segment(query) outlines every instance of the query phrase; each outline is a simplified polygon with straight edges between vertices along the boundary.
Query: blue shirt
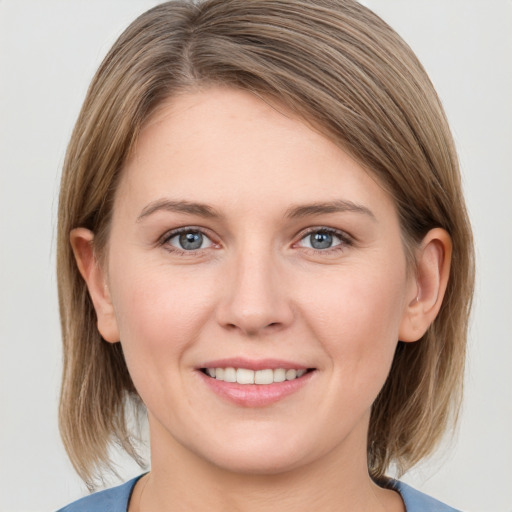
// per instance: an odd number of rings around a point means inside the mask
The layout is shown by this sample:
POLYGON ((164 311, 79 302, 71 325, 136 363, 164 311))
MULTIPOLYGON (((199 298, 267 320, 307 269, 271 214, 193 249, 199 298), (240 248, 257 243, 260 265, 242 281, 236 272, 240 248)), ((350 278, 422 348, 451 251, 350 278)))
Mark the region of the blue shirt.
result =
MULTIPOLYGON (((136 482, 141 477, 137 477, 117 487, 98 492, 83 498, 59 510, 58 512, 126 512, 131 495, 136 482)), ((393 489, 399 492, 405 504, 406 512, 460 512, 428 496, 399 481, 394 481, 391 485, 393 489)))

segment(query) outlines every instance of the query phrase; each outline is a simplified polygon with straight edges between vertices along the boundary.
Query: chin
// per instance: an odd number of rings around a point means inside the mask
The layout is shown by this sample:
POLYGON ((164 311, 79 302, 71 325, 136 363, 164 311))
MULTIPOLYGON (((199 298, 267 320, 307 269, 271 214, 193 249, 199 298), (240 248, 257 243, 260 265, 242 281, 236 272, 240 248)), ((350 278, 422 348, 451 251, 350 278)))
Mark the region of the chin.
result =
POLYGON ((269 453, 263 455, 260 451, 257 455, 253 454, 233 454, 210 461, 216 466, 228 472, 243 475, 255 475, 259 476, 284 474, 300 467, 303 463, 296 454, 283 453, 270 455, 269 453))
POLYGON ((290 439, 290 435, 270 437, 266 436, 254 437, 240 436, 218 441, 204 450, 198 449, 194 450, 197 455, 211 464, 223 470, 236 474, 269 475, 282 474, 296 469, 306 464, 315 458, 316 449, 304 443, 304 438, 290 439), (233 438, 239 441, 233 442, 233 438))

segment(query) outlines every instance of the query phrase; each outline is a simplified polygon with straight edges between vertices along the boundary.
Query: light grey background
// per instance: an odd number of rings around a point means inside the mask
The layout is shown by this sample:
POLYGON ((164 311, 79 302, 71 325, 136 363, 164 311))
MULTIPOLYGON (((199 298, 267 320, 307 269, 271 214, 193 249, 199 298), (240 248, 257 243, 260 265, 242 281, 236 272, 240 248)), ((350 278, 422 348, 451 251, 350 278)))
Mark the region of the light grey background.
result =
MULTIPOLYGON (((54 267, 56 194, 66 144, 92 74, 116 37, 135 16, 158 2, 147 0, 0 0, 0 511, 8 512, 53 510, 86 493, 67 460, 57 431, 57 401, 60 372, 60 344, 54 267)), ((466 193, 475 233, 478 255, 478 281, 470 343, 466 396, 458 434, 453 445, 405 477, 415 486, 469 512, 511 512, 512 508, 512 339, 509 328, 512 314, 512 6, 511 0, 369 0, 365 2, 402 34, 422 60, 442 98, 456 138, 463 169, 466 193)), ((138 468, 120 458, 121 474, 126 478, 138 473, 138 468)))

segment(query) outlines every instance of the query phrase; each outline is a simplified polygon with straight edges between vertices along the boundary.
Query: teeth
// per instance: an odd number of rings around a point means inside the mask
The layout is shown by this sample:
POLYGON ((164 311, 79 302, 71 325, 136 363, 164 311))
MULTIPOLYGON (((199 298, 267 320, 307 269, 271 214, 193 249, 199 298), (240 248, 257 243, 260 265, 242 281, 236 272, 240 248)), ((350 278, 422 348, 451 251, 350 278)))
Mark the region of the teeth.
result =
POLYGON ((294 380, 297 376, 297 371, 293 369, 288 369, 286 372, 286 380, 294 380))
POLYGON ((286 380, 293 380, 301 377, 308 371, 304 369, 286 369, 281 368, 275 369, 266 369, 254 371, 249 369, 228 367, 229 368, 206 368, 205 371, 207 375, 218 380, 232 383, 236 382, 240 384, 259 384, 263 385, 283 382, 286 380))
POLYGON ((266 369, 262 370, 255 371, 255 375, 254 380, 255 384, 270 384, 274 382, 273 371, 272 369, 266 369))
POLYGON ((224 369, 224 373, 223 380, 226 382, 232 382, 230 383, 236 382, 237 377, 236 374, 236 369, 234 368, 229 367, 224 369))
POLYGON ((286 379, 286 371, 283 369, 275 369, 273 373, 274 373, 274 382, 284 382, 286 379))
POLYGON ((247 369, 239 368, 236 372, 236 382, 240 384, 254 384, 255 380, 255 372, 251 370, 247 369))

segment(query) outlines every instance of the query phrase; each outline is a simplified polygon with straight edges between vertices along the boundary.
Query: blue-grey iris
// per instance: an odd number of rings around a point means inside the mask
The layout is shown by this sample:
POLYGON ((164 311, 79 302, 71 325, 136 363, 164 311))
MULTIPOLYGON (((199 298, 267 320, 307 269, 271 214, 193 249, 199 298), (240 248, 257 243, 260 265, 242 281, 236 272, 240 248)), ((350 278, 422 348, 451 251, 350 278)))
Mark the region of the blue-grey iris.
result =
POLYGON ((319 231, 310 235, 310 243, 312 248, 317 249, 323 249, 330 248, 333 243, 333 237, 331 233, 319 231))
POLYGON ((199 232, 188 232, 180 234, 179 238, 179 242, 181 247, 186 250, 195 250, 201 248, 203 241, 203 235, 199 232))

